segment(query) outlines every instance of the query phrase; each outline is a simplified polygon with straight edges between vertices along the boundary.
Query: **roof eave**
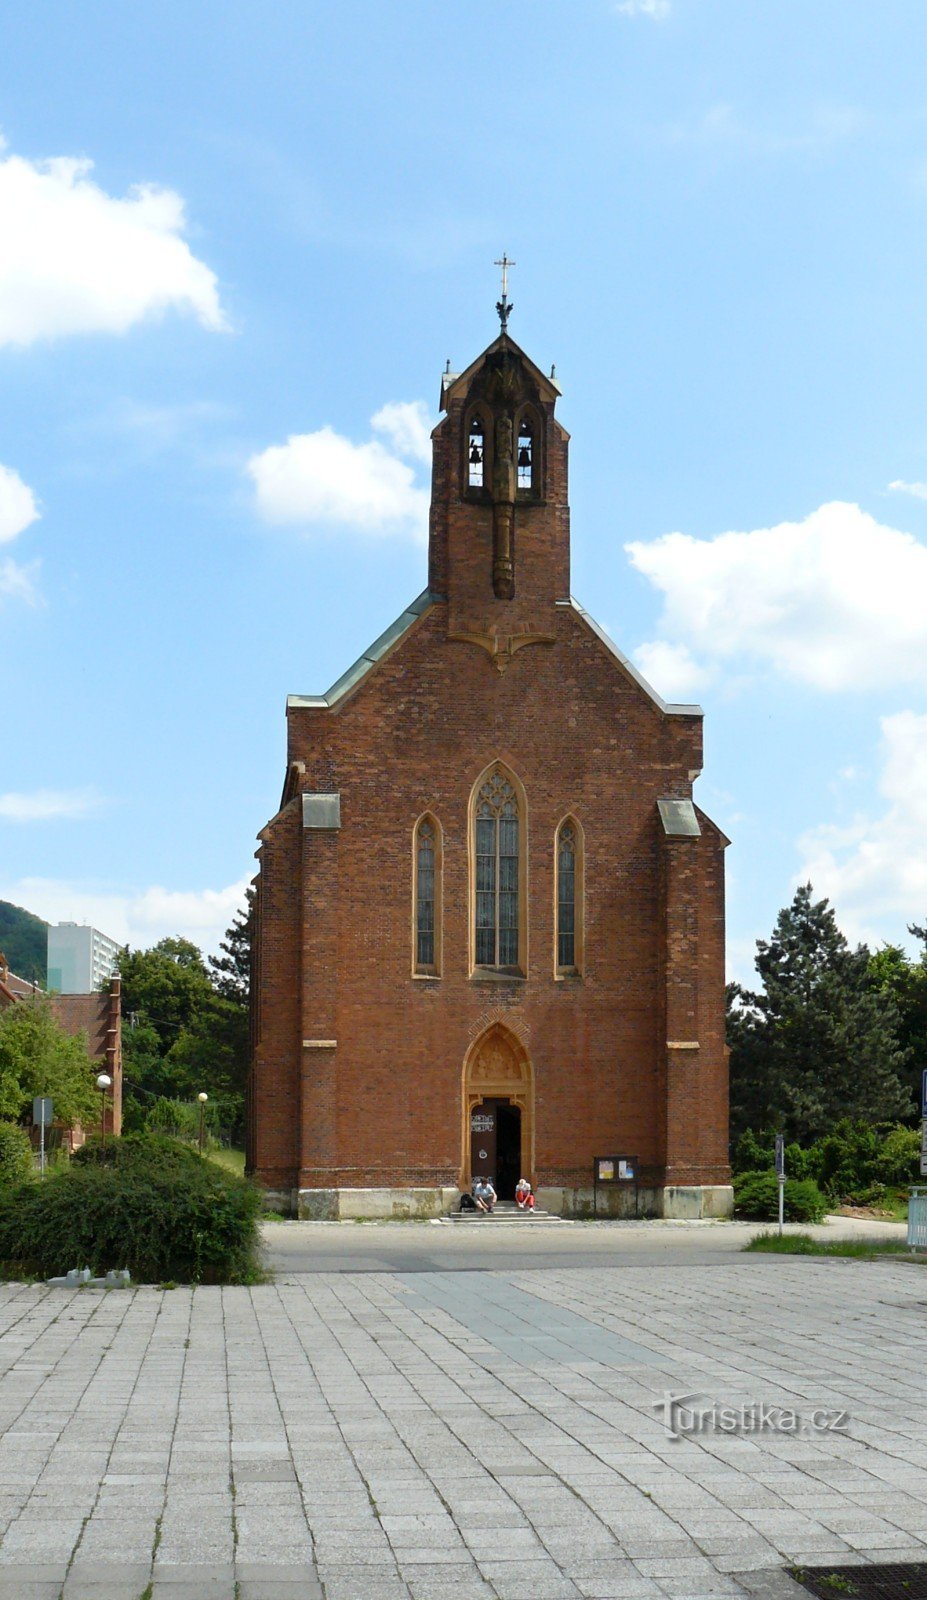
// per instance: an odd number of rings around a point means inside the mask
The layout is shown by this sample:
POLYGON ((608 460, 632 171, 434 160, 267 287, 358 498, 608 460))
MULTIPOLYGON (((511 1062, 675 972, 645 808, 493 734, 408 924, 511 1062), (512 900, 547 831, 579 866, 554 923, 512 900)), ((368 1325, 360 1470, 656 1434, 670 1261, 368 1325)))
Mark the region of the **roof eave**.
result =
POLYGON ((363 683, 378 664, 396 647, 423 615, 435 605, 443 602, 444 597, 426 589, 373 643, 332 686, 325 695, 288 695, 287 710, 331 710, 336 708, 363 683))
POLYGON ((645 692, 654 704, 667 716, 704 717, 704 710, 700 705, 665 701, 636 667, 624 654, 605 631, 577 600, 572 595, 568 601, 557 603, 571 606, 583 619, 612 655, 645 692))

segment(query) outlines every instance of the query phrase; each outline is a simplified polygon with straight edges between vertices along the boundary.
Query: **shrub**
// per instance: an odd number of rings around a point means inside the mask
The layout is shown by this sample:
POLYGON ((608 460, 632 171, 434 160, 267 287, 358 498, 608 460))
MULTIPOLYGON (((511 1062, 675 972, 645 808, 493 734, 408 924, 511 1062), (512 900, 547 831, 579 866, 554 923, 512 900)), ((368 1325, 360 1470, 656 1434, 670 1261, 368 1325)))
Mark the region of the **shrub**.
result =
POLYGON ((877 1166, 884 1135, 873 1125, 845 1119, 835 1124, 833 1130, 815 1142, 808 1152, 811 1174, 825 1191, 834 1198, 842 1198, 867 1187, 877 1176, 877 1166))
MULTIPOLYGON (((778 1182, 774 1171, 755 1171, 739 1174, 734 1180, 735 1215, 751 1219, 772 1220, 778 1217, 778 1182)), ((821 1221, 827 1210, 827 1200, 812 1179, 787 1179, 785 1184, 784 1213, 786 1220, 812 1223, 821 1221)))
POLYGON ((8 1122, 0 1122, 0 1188, 6 1188, 23 1182, 31 1177, 34 1171, 34 1163, 30 1139, 25 1129, 16 1124, 8 1122))
POLYGON ((0 1196, 0 1262, 8 1275, 54 1276, 74 1266, 90 1266, 96 1274, 126 1266, 136 1280, 148 1282, 248 1282, 258 1275, 256 1250, 261 1194, 253 1184, 201 1159, 195 1151, 173 1140, 148 1134, 85 1144, 66 1171, 52 1174, 43 1184, 25 1183, 0 1196))
POLYGON ((756 1134, 749 1127, 739 1138, 732 1154, 732 1169, 735 1174, 764 1170, 774 1164, 775 1134, 764 1129, 756 1134))
POLYGON ((921 1129, 898 1126, 888 1131, 877 1160, 877 1180, 883 1184, 890 1186, 902 1186, 917 1182, 920 1176, 921 1129))

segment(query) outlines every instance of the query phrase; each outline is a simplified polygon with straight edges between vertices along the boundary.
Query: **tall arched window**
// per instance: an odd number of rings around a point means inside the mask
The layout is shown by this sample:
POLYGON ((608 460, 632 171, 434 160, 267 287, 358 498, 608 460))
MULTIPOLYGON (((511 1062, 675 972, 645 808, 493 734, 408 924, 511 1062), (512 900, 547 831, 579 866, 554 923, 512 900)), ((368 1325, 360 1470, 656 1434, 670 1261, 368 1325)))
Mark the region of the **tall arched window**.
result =
POLYGON ((514 787, 503 772, 496 770, 481 785, 476 801, 475 830, 475 965, 481 967, 518 970, 520 961, 520 824, 518 798, 514 787))
POLYGON ((573 818, 566 818, 557 830, 556 844, 556 968, 559 975, 576 975, 581 969, 583 925, 582 844, 581 830, 573 818))
POLYGON ((439 976, 441 955, 441 923, 440 830, 434 818, 426 815, 416 826, 414 844, 414 972, 422 976, 439 976))
POLYGON ((467 436, 467 484, 469 489, 482 489, 486 482, 486 431, 483 419, 479 412, 474 412, 470 419, 467 436))

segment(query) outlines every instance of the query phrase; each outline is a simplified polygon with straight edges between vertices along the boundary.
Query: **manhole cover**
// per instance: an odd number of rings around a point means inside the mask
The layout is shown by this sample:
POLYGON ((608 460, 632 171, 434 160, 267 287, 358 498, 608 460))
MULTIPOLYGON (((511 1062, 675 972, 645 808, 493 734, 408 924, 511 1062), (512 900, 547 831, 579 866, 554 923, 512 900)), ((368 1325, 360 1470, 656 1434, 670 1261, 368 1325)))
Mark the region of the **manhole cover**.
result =
POLYGON ((927 1600, 927 1563, 898 1563, 894 1564, 811 1568, 797 1567, 790 1569, 790 1575, 820 1600, 835 1600, 842 1595, 849 1600, 927 1600))

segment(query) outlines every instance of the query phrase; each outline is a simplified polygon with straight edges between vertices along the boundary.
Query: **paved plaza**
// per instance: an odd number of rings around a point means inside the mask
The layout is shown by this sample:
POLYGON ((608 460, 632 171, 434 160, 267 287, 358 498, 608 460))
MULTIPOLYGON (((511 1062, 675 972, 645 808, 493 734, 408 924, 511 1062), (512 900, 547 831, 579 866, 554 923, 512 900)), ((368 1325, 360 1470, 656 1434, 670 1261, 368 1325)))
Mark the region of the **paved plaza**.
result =
POLYGON ((434 1255, 473 1248, 423 1224, 371 1229, 293 1223, 268 1232, 277 1281, 251 1289, 76 1291, 12 1285, 0 1286, 0 1597, 21 1600, 186 1600, 186 1596, 233 1600, 603 1600, 797 1594, 782 1565, 927 1559, 927 1429, 924 1332, 927 1276, 913 1264, 736 1255, 736 1232, 689 1232, 634 1229, 573 1230, 576 1265, 563 1267, 564 1229, 535 1230, 530 1264, 473 1270, 462 1256, 434 1267, 434 1255), (670 1436, 665 1392, 701 1396, 669 1417, 685 1430, 698 1407, 747 1408, 740 1435, 726 1433, 723 1411, 704 1417, 702 1433, 670 1436), (302 1241, 342 1254, 324 1272, 280 1269, 302 1241), (409 1269, 379 1269, 376 1257, 395 1248, 409 1269), (782 1429, 775 1407, 795 1411, 795 1432, 782 1429))

